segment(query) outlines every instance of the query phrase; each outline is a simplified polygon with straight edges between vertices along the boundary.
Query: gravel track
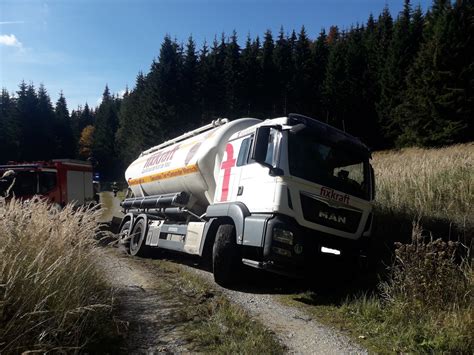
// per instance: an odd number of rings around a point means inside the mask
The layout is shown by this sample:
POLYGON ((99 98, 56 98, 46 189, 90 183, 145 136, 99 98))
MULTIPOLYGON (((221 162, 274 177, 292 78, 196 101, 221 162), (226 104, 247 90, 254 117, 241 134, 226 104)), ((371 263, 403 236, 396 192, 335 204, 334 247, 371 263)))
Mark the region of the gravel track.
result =
MULTIPOLYGON (((214 285, 232 301, 244 309, 253 317, 258 320, 274 333, 290 354, 368 354, 367 350, 352 342, 348 337, 333 329, 320 323, 298 309, 284 305, 276 299, 281 292, 278 288, 268 286, 280 280, 262 273, 252 283, 259 283, 262 287, 253 285, 245 290, 230 290, 214 285)), ((190 272, 197 274, 209 282, 214 282, 212 273, 186 265, 181 265, 190 272)), ((255 272, 251 269, 248 273, 255 272)))
MULTIPOLYGON (((116 287, 122 304, 121 317, 129 326, 127 344, 127 352, 139 353, 148 352, 189 352, 192 344, 186 344, 179 315, 182 307, 175 280, 166 287, 166 276, 160 275, 158 262, 154 260, 126 257, 119 250, 106 248, 102 262, 110 280, 116 287), (157 289, 158 279, 161 286, 157 289)), ((300 310, 283 304, 277 300, 278 295, 292 293, 288 289, 288 285, 280 287, 282 280, 277 277, 255 270, 243 271, 250 275, 250 284, 233 290, 223 288, 215 284, 212 273, 197 267, 195 259, 166 253, 161 253, 159 258, 170 259, 188 272, 197 275, 223 293, 229 300, 242 308, 252 317, 260 322, 273 332, 290 354, 366 354, 367 350, 354 343, 346 336, 338 331, 320 323, 300 310)))

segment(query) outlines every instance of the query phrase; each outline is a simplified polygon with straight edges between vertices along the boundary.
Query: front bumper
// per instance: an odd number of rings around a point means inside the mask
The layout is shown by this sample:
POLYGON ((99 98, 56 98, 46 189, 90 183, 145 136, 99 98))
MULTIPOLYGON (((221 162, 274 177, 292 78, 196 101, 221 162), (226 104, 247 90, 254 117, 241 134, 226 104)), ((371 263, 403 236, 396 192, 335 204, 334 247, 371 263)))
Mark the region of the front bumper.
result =
POLYGON ((264 230, 263 243, 263 249, 257 254, 245 255, 242 261, 245 265, 281 274, 295 276, 302 276, 304 270, 313 270, 321 260, 322 254, 321 250, 323 247, 332 249, 339 252, 339 255, 331 255, 328 257, 337 257, 343 259, 353 258, 365 255, 368 244, 369 237, 362 237, 357 240, 352 240, 324 233, 300 226, 294 219, 283 215, 276 215, 267 220, 264 230), (291 241, 274 238, 274 229, 279 229, 289 231, 294 235, 291 241))

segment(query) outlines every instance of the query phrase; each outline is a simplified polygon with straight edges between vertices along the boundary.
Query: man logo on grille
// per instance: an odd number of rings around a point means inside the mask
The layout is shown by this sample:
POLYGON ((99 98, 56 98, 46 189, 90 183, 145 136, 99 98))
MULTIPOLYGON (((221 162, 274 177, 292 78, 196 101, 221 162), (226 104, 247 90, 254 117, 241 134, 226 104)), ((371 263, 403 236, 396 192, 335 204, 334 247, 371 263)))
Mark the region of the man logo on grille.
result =
POLYGON ((324 211, 320 211, 318 216, 319 218, 323 218, 328 220, 333 221, 337 223, 346 224, 346 217, 340 216, 333 213, 331 213, 324 211))

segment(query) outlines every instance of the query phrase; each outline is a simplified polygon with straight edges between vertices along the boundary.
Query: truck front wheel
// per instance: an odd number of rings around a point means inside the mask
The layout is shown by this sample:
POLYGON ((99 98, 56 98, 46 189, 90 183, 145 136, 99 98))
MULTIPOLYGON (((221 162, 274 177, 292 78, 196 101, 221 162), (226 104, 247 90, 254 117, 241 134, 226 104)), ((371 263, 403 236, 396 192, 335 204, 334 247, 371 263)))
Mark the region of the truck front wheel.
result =
POLYGON ((129 248, 131 256, 138 256, 142 257, 146 256, 149 248, 145 245, 145 241, 148 229, 147 222, 144 218, 139 218, 135 223, 131 231, 130 236, 129 248))
POLYGON ((220 285, 226 287, 230 286, 235 283, 240 262, 239 254, 235 240, 235 229, 234 225, 224 224, 219 226, 213 247, 213 273, 215 282, 220 285))

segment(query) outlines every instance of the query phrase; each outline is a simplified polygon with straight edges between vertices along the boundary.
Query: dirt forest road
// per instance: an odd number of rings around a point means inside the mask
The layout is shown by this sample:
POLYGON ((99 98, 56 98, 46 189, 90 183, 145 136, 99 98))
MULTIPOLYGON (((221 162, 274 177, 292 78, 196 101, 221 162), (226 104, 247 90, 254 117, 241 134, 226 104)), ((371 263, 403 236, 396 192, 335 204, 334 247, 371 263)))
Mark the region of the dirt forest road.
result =
MULTIPOLYGON (((254 285, 244 290, 232 290, 223 288, 216 285, 230 300, 245 309, 248 313, 274 332, 276 336, 290 354, 364 354, 368 351, 350 341, 348 337, 318 322, 296 308, 284 305, 276 300, 277 295, 284 294, 281 290, 272 288, 272 283, 278 279, 270 277, 263 284, 259 282, 260 286, 254 285)), ((212 273, 188 266, 182 266, 188 268, 188 271, 196 273, 210 282, 214 282, 212 273)), ((262 272, 259 276, 264 279, 267 275, 262 272)), ((254 282, 260 281, 256 278, 254 282)))
MULTIPOLYGON (((119 317, 128 327, 127 343, 124 352, 132 353, 169 352, 193 352, 197 350, 189 341, 185 333, 186 317, 181 316, 191 301, 180 286, 180 280, 171 279, 170 275, 160 269, 160 261, 153 258, 144 259, 127 256, 116 248, 106 247, 100 260, 109 279, 117 290, 117 295, 121 305, 119 317)), ((279 280, 262 273, 253 278, 249 285, 233 290, 225 289, 215 285, 211 273, 196 266, 196 261, 185 256, 178 256, 161 253, 159 258, 172 259, 175 264, 186 272, 196 275, 215 289, 221 292, 232 302, 246 311, 253 319, 257 320, 271 331, 289 354, 363 354, 368 352, 349 340, 346 336, 335 330, 321 324, 298 309, 284 305, 277 300, 278 295, 287 292, 278 287, 279 280)), ((270 354, 273 349, 267 349, 270 354)))

